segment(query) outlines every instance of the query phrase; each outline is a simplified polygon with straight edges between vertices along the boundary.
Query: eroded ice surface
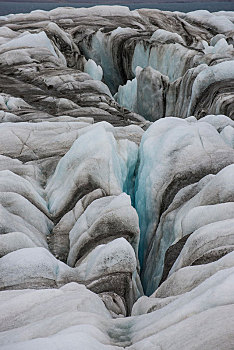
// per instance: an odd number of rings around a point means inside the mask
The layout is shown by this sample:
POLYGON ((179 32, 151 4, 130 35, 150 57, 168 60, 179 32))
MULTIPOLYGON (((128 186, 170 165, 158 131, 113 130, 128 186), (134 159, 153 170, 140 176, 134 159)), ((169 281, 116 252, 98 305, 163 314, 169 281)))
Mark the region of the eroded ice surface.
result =
POLYGON ((122 6, 96 6, 91 8, 74 9, 69 7, 0 17, 0 296, 0 348, 7 350, 20 349, 141 350, 145 349, 166 350, 234 350, 234 230, 234 89, 233 12, 196 11, 186 14, 143 9, 132 11, 122 6))

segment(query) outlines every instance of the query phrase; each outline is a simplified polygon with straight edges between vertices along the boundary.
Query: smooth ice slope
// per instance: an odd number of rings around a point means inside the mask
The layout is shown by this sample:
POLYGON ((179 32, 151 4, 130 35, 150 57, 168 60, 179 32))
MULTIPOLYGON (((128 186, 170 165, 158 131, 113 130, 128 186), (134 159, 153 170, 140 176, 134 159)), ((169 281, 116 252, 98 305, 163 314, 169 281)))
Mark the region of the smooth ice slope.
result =
POLYGON ((104 126, 97 126, 92 128, 86 133, 76 140, 69 151, 61 160, 58 164, 55 172, 53 176, 49 181, 46 190, 49 200, 49 209, 53 216, 57 217, 61 215, 64 210, 70 210, 73 202, 88 192, 101 187, 107 195, 120 194, 123 190, 131 194, 133 185, 129 179, 131 179, 134 171, 138 153, 138 148, 135 143, 125 140, 116 141, 112 133, 105 130, 104 126), (74 199, 75 193, 79 193, 79 197, 74 199), (73 169, 72 173, 69 169, 73 169))

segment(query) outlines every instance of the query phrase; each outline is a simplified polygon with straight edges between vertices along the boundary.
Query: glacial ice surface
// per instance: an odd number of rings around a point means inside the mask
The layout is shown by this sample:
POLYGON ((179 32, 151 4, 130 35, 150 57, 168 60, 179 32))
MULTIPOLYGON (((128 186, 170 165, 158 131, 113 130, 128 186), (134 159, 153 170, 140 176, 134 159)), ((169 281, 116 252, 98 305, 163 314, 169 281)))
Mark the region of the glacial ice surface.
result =
POLYGON ((95 62, 91 59, 89 59, 85 64, 84 68, 84 72, 88 73, 94 80, 102 80, 103 75, 103 71, 101 66, 99 65, 97 66, 95 62))
POLYGON ((0 17, 0 316, 0 349, 48 349, 165 350, 234 350, 234 284, 234 242, 233 219, 234 192, 233 179, 234 174, 233 41, 233 13, 200 11, 188 13, 142 9, 133 11, 121 6, 97 6, 90 8, 74 9, 69 7, 0 17))

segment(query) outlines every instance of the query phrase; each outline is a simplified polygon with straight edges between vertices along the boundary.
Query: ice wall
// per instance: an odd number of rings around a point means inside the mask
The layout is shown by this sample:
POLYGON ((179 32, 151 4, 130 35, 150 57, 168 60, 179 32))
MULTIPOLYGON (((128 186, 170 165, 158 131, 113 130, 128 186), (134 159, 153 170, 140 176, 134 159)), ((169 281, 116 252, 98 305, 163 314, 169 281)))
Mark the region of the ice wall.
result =
MULTIPOLYGON (((173 215, 176 215, 179 202, 185 201, 186 195, 182 198, 176 197, 180 190, 204 178, 201 187, 206 183, 206 175, 216 173, 225 166, 232 163, 234 158, 233 149, 225 143, 214 127, 207 123, 203 122, 181 120, 177 118, 165 118, 153 123, 145 133, 142 139, 139 156, 140 160, 136 182, 136 195, 135 199, 136 207, 139 217, 141 233, 139 251, 139 258, 142 266, 141 275, 146 294, 151 294, 157 287, 162 277, 165 253, 169 246, 191 232, 183 233, 183 221, 176 222, 173 215), (172 205, 175 199, 175 207, 172 205)), ((208 204, 210 199, 206 198, 208 204)), ((191 219, 190 225, 194 221, 191 219)), ((210 192, 215 193, 214 189, 210 192)))
POLYGON ((131 81, 128 80, 126 85, 120 86, 116 95, 115 96, 116 101, 121 105, 141 115, 145 118, 150 121, 154 121, 159 119, 165 116, 166 110, 166 91, 168 87, 169 83, 168 78, 162 75, 151 67, 147 66, 146 68, 136 67, 136 77, 131 81))
POLYGON ((103 71, 101 66, 99 65, 97 66, 95 62, 91 59, 90 59, 85 63, 84 68, 84 72, 88 73, 94 80, 102 80, 103 75, 103 71))

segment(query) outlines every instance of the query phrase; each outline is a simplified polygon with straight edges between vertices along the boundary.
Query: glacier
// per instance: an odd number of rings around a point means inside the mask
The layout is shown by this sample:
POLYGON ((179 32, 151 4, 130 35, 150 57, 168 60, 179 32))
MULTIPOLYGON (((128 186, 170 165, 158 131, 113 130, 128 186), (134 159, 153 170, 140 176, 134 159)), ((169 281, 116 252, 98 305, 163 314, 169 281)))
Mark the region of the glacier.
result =
POLYGON ((0 348, 7 350, 33 349, 138 350, 150 349, 161 350, 232 350, 234 346, 234 114, 234 12, 195 11, 188 13, 143 9, 131 11, 126 6, 95 6, 90 8, 59 8, 48 11, 37 10, 27 14, 12 14, 0 17, 0 278, 0 348))

